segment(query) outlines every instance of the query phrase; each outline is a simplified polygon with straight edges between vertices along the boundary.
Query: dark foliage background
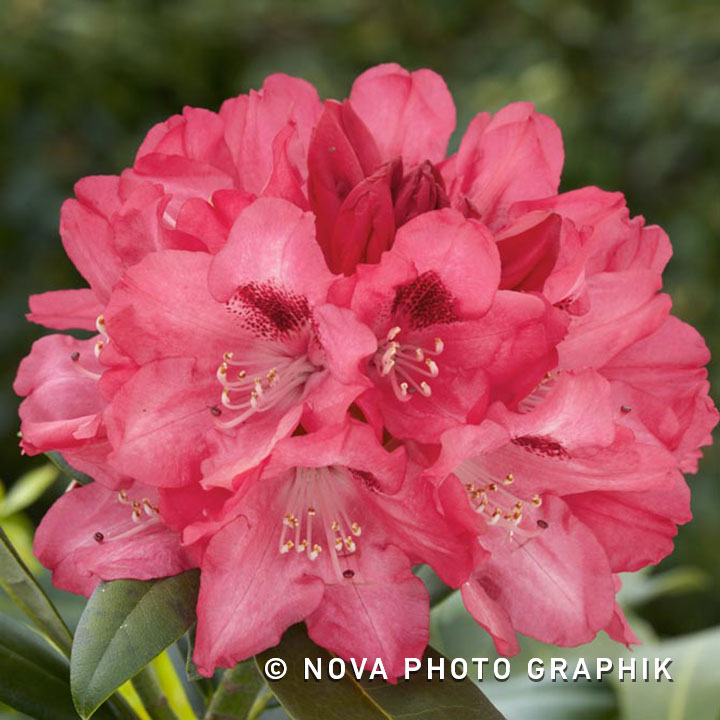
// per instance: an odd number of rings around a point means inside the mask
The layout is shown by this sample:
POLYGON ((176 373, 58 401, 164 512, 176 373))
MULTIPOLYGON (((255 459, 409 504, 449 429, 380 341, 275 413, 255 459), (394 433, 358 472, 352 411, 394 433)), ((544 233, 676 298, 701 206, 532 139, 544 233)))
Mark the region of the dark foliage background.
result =
MULTIPOLYGON (((326 96, 344 97, 355 74, 378 62, 393 60, 412 68, 429 66, 445 76, 458 106, 460 129, 479 110, 495 110, 511 100, 528 99, 555 118, 563 130, 567 157, 563 189, 593 184, 626 192, 631 209, 668 229, 676 250, 665 280, 675 302, 675 313, 702 330, 716 356, 720 353, 717 319, 720 299, 720 12, 716 0, 609 0, 565 2, 558 0, 513 0, 501 3, 475 0, 330 0, 226 2, 222 0, 3 0, 0 21, 0 241, 3 280, 0 286, 0 474, 7 485, 36 462, 21 458, 17 448, 17 401, 10 388, 17 364, 43 330, 23 321, 27 293, 80 285, 80 278, 64 255, 57 232, 59 207, 77 179, 88 174, 118 172, 129 163, 147 128, 188 104, 216 109, 224 98, 258 87, 266 74, 277 70, 306 77, 326 96)), ((680 531, 675 554, 662 566, 695 566, 706 572, 709 581, 693 593, 660 599, 642 609, 662 635, 673 635, 720 623, 720 482, 720 452, 708 450, 699 475, 691 479, 695 521, 680 531)), ((717 402, 720 370, 716 362, 710 367, 717 402)), ((44 508, 34 507, 36 521, 44 508)))

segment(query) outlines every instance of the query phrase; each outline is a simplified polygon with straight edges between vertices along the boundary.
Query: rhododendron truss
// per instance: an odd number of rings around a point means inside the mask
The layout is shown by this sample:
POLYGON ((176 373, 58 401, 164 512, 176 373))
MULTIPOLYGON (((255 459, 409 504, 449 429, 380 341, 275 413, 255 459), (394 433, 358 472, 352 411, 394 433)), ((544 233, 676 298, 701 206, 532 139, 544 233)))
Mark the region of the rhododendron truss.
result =
POLYGON ((446 155, 456 113, 443 79, 427 69, 412 73, 391 63, 358 76, 347 99, 321 102, 310 84, 284 75, 271 75, 261 90, 226 101, 218 113, 191 108, 150 130, 131 167, 117 176, 85 177, 62 208, 60 230, 67 253, 90 287, 31 296, 29 319, 50 328, 90 330, 87 340, 54 333, 39 340, 18 370, 24 452, 59 452, 69 464, 94 478, 92 485, 71 490, 54 505, 39 527, 34 548, 60 588, 89 595, 100 580, 163 578, 193 567, 201 571, 195 663, 207 675, 275 645, 289 626, 304 620, 312 640, 344 658, 381 659, 391 678, 403 673, 404 657, 419 657, 428 642, 429 596, 411 567, 425 563, 461 594, 467 609, 506 655, 518 651, 517 632, 563 646, 589 642, 600 629, 626 645, 637 641, 615 600, 619 574, 656 563, 671 552, 677 525, 690 520, 689 492, 682 473, 692 473, 719 417, 708 396, 706 346, 694 330, 672 315, 660 278, 672 248, 663 230, 630 216, 622 196, 592 187, 558 193, 564 148, 555 123, 523 102, 472 119, 454 155, 446 155))

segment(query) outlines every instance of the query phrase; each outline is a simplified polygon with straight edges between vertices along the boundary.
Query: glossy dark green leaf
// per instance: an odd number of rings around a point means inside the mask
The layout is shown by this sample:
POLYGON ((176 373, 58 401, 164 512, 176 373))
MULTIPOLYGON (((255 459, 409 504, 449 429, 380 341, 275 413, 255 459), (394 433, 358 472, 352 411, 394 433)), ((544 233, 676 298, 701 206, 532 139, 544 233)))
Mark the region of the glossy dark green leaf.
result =
MULTIPOLYGON (((77 720, 78 716, 73 706, 69 683, 69 666, 67 660, 60 655, 41 637, 22 624, 0 614, 0 701, 38 720, 77 720)), ((98 713, 98 718, 109 719, 116 716, 104 707, 98 713)))
MULTIPOLYGON (((452 679, 428 681, 421 673, 413 674, 408 682, 400 679, 396 686, 377 679, 356 681, 350 667, 341 680, 332 680, 324 675, 322 680, 305 680, 304 670, 306 658, 321 659, 326 674, 332 655, 309 640, 304 625, 295 625, 286 632, 280 644, 256 657, 258 668, 262 673, 267 661, 273 658, 280 658, 287 664, 288 672, 282 680, 270 681, 269 686, 293 720, 411 720, 503 720, 503 716, 470 680, 457 681, 452 679)), ((430 648, 426 654, 437 662, 442 656, 430 648)))
POLYGON ((53 451, 45 453, 49 460, 55 465, 69 478, 83 485, 93 482, 92 478, 86 474, 79 471, 74 468, 67 463, 60 453, 53 451))
POLYGON ((260 689, 264 686, 264 682, 253 660, 247 660, 231 669, 227 670, 209 706, 204 720, 224 720, 232 718, 244 719, 253 705, 260 689))
POLYGON ((92 595, 81 618, 75 635, 71 663, 71 686, 76 708, 83 718, 88 718, 105 699, 126 681, 134 676, 151 660, 185 633, 195 621, 195 608, 199 584, 198 571, 190 571, 173 577, 147 581, 119 580, 101 584, 92 595))
POLYGON ((69 656, 72 643, 72 636, 64 622, 51 602, 15 550, 4 532, 0 528, 0 584, 27 615, 65 654, 69 656))

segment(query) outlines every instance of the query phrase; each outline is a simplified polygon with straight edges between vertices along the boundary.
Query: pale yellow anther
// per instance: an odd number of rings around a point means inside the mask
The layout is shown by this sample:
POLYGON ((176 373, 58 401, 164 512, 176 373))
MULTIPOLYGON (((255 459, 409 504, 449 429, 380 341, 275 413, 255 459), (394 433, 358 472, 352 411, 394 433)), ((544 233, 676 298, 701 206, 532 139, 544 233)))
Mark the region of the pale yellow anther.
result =
POLYGON ((504 478, 503 482, 505 485, 509 485, 513 483, 514 481, 514 476, 512 473, 508 473, 506 477, 504 478))
POLYGON ((400 389, 401 393, 403 396, 407 396, 408 392, 408 383, 404 382, 403 382, 401 383, 400 384, 400 389))
POLYGON ((434 340, 435 352, 439 354, 440 353, 444 350, 444 345, 443 341, 439 338, 435 338, 434 340))
POLYGON ((399 326, 395 326, 388 332, 387 339, 389 341, 393 341, 396 336, 401 332, 401 328, 399 326))
POLYGON ((228 370, 228 366, 226 362, 223 362, 220 367, 219 370, 220 374, 225 375, 226 375, 228 370))
POLYGON ((338 551, 342 550, 343 546, 343 542, 341 538, 336 538, 335 543, 335 547, 337 551, 338 551))
POLYGON ((417 348, 415 352, 415 356, 418 361, 423 361, 425 358, 423 350, 421 348, 417 348))
POLYGON ((430 397, 431 395, 431 389, 427 382, 424 381, 420 383, 420 387, 423 395, 426 397, 430 397))
POLYGON ((307 511, 307 512, 309 516, 314 516, 316 513, 316 511, 314 507, 309 507, 307 511))
POLYGON ((532 499, 532 505, 535 507, 540 507, 542 504, 542 500, 540 496, 539 495, 535 495, 532 499))
POLYGON ((247 373, 246 372, 245 370, 240 370, 237 374, 237 378, 239 379, 243 379, 245 378, 247 373))
POLYGON ((331 525, 332 530, 335 531, 339 530, 339 524, 337 521, 333 521, 331 525))
POLYGON ((425 363, 433 377, 435 377, 439 374, 439 370, 437 365, 432 359, 428 358, 425 361, 425 363))
POLYGON ((225 362, 229 362, 233 357, 233 352, 229 351, 228 351, 224 353, 223 357, 225 362))
POLYGON ((308 553, 308 557, 312 560, 314 561, 319 555, 322 551, 322 547, 318 544, 314 544, 312 550, 308 553))
POLYGON ((297 546, 296 548, 296 552, 301 553, 307 549, 309 543, 307 539, 303 539, 297 546))
POLYGON ((354 541, 351 536, 347 536, 345 539, 345 545, 346 549, 350 552, 355 552, 356 548, 356 545, 354 541))
POLYGON ((487 486, 487 490, 493 492, 497 490, 497 486, 496 483, 491 483, 487 486))
POLYGON ((360 536, 362 532, 361 526, 356 522, 353 522, 351 526, 352 533, 356 536, 360 536))

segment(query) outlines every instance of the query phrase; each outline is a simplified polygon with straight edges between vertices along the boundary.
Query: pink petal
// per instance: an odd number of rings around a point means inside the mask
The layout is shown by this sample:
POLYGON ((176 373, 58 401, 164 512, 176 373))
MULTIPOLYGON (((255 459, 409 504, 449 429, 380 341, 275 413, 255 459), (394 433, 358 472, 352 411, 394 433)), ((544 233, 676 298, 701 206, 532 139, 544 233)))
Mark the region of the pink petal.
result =
POLYGON ((23 435, 22 444, 25 451, 32 454, 81 446, 98 432, 98 415, 103 409, 105 404, 98 388, 97 380, 80 370, 98 374, 101 368, 94 355, 95 338, 83 341, 64 335, 53 334, 42 338, 34 343, 31 353, 21 362, 14 386, 15 393, 26 397, 20 408, 23 435), (73 360, 74 353, 78 353, 77 360, 73 360))
POLYGON ((318 120, 322 107, 315 88, 304 80, 281 74, 274 74, 267 77, 260 91, 228 100, 223 103, 219 114, 225 125, 225 139, 231 150, 242 188, 254 194, 260 194, 271 176, 273 165, 272 149, 274 140, 283 129, 290 125, 297 127, 296 139, 291 142, 288 148, 288 157, 299 170, 303 179, 308 174, 306 161, 311 132, 318 120))
POLYGON ((507 221, 509 208, 515 202, 550 196, 557 192, 563 161, 562 139, 558 128, 550 118, 535 112, 531 103, 514 103, 500 110, 489 123, 487 115, 478 115, 470 124, 462 140, 455 162, 448 166, 448 174, 444 173, 451 197, 458 208, 466 198, 483 222, 493 229, 501 228, 507 221))
POLYGON ((210 409, 216 402, 218 393, 217 382, 214 376, 198 371, 192 358, 171 358, 152 362, 142 367, 124 387, 116 394, 105 415, 109 439, 115 449, 109 459, 113 466, 144 483, 161 487, 182 486, 200 478, 200 462, 208 454, 203 435, 214 426, 210 409))
POLYGON ((89 289, 78 289, 76 290, 63 290, 47 292, 37 295, 31 295, 29 299, 30 313, 26 315, 28 320, 47 327, 60 330, 71 329, 81 329, 95 331, 97 318, 102 312, 102 306, 93 291, 89 289))
POLYGON ((411 73, 393 62, 374 67, 361 74, 354 82, 350 96, 350 103, 372 133, 385 161, 400 155, 406 164, 410 166, 429 160, 434 163, 444 160, 448 141, 455 127, 455 110, 452 98, 443 79, 431 70, 419 70, 411 73))
POLYGON ((421 580, 412 574, 408 560, 400 551, 391 547, 383 549, 367 547, 358 554, 355 575, 351 582, 339 582, 328 585, 318 607, 307 619, 308 634, 315 642, 347 660, 367 658, 369 670, 378 658, 382 660, 388 676, 393 678, 403 674, 405 657, 421 657, 429 639, 429 610, 428 595, 421 580))
POLYGON ((406 224, 398 232, 392 251, 413 262, 419 275, 428 272, 436 272, 455 300, 457 313, 465 318, 481 316, 490 307, 500 279, 500 261, 493 237, 482 224, 466 219, 458 212, 450 209, 444 209, 421 215, 406 224))
POLYGON ((519 644, 511 621, 508 614, 500 604, 492 600, 481 584, 474 578, 462 585, 461 591, 464 604, 477 623, 483 627, 492 637, 497 651, 500 655, 511 656, 519 653, 519 644))
MULTIPOLYGON (((569 507, 576 516, 593 531, 605 550, 610 562, 613 572, 636 571, 647 565, 656 564, 673 551, 673 539, 677 533, 677 527, 672 518, 655 510, 648 501, 649 492, 592 492, 571 496, 566 499, 569 507)), ((683 480, 682 488, 678 482, 677 490, 664 491, 669 504, 678 513, 686 512, 689 518, 689 494, 683 480)))
POLYGON ((213 259, 209 254, 169 250, 150 255, 127 272, 116 287, 105 313, 106 327, 113 342, 138 363, 174 356, 197 357, 203 366, 214 372, 221 362, 223 353, 235 347, 239 333, 227 308, 211 296, 207 284, 207 276, 213 259))
POLYGON ((311 306, 325 300, 332 276, 327 269, 320 249, 315 240, 312 215, 283 200, 271 198, 261 198, 244 210, 233 225, 227 245, 214 258, 210 269, 209 282, 212 295, 224 302, 241 286, 254 283, 271 284, 286 291, 306 297, 311 306))
POLYGON ((510 542, 503 532, 484 535, 482 541, 491 551, 490 559, 477 572, 478 580, 488 595, 505 608, 516 631, 547 643, 565 646, 573 646, 589 641, 610 622, 614 609, 614 590, 613 579, 606 555, 592 533, 570 513, 560 498, 549 497, 542 507, 549 526, 540 535, 525 542, 519 538, 510 542))
POLYGON ((306 618, 322 601, 323 582, 304 573, 304 565, 290 554, 282 555, 277 550, 277 525, 267 520, 262 514, 271 498, 267 498, 249 518, 241 517, 231 522, 214 535, 209 544, 202 563, 201 586, 197 609, 198 621, 194 659, 201 673, 210 676, 216 667, 232 667, 238 662, 279 643, 283 632, 291 625, 306 618))

